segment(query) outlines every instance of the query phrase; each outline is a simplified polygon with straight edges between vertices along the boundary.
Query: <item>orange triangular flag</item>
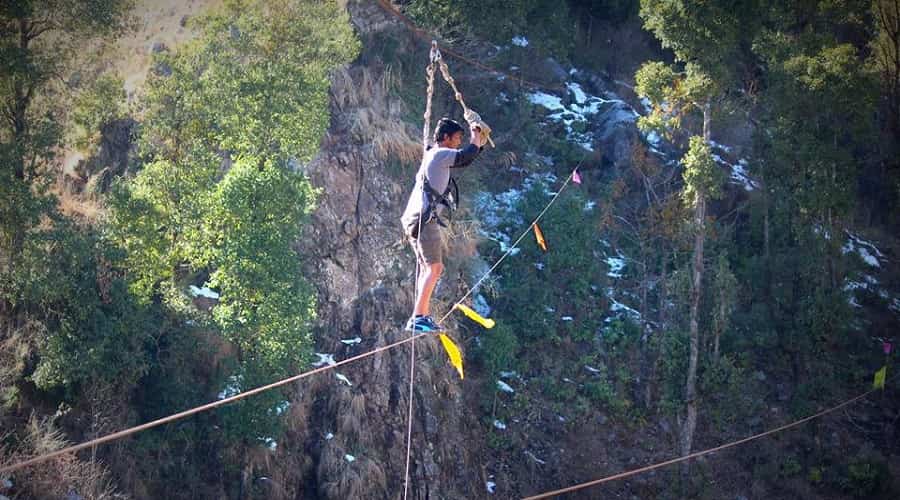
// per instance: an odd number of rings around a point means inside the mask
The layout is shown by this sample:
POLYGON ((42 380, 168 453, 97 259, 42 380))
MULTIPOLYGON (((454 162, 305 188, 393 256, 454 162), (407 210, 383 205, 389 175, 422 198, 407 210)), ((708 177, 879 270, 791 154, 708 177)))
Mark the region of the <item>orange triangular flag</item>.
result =
POLYGON ((548 250, 546 242, 543 234, 540 228, 536 222, 534 225, 534 230, 537 243, 542 250, 542 251, 547 252, 548 250))

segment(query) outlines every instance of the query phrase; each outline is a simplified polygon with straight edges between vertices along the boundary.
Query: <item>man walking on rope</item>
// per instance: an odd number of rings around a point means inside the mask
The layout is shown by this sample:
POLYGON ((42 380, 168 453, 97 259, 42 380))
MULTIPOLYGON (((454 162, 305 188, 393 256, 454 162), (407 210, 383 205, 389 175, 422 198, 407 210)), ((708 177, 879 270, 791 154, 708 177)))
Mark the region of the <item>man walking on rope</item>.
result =
POLYGON ((451 194, 450 169, 467 167, 475 160, 483 148, 484 139, 479 128, 472 126, 470 132, 470 144, 461 149, 464 128, 454 120, 443 118, 439 122, 434 134, 434 144, 425 151, 408 204, 401 218, 402 225, 416 256, 418 264, 417 286, 414 313, 406 325, 406 330, 418 332, 432 332, 440 330, 429 313, 431 295, 443 270, 440 226, 447 227, 441 216, 453 209, 456 201, 451 194))

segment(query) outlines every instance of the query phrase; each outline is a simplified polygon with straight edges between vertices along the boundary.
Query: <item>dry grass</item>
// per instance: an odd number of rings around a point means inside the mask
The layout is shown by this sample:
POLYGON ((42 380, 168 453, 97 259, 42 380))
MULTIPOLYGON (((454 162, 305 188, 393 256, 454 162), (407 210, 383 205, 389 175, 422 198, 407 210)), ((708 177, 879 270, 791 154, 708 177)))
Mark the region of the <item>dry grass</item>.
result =
MULTIPOLYGON (((125 91, 130 101, 134 101, 142 92, 152 60, 151 48, 154 42, 161 42, 171 51, 181 44, 193 39, 195 34, 190 25, 181 26, 182 17, 194 17, 222 4, 222 0, 137 0, 131 13, 135 22, 135 29, 126 33, 111 46, 103 49, 102 58, 104 68, 123 78, 125 91)), ((92 220, 99 215, 99 208, 96 203, 77 200, 67 200, 63 207, 64 213, 82 216, 92 220)), ((64 147, 58 153, 59 163, 58 167, 63 174, 71 174, 75 165, 84 158, 84 154, 71 147, 64 147)))
POLYGON ((361 394, 351 394, 347 391, 341 391, 340 396, 332 399, 332 403, 335 415, 337 415, 337 425, 338 433, 345 436, 349 439, 357 439, 366 428, 364 423, 367 421, 365 403, 365 396, 361 394))
MULTIPOLYGON (((28 498, 65 498, 71 492, 76 493, 86 500, 104 500, 128 498, 118 493, 105 467, 99 463, 82 461, 72 455, 66 455, 16 472, 12 478, 14 484, 12 492, 13 497, 28 498)), ((50 419, 40 419, 32 415, 15 449, 6 446, 0 447, 0 465, 8 465, 46 453, 58 450, 69 445, 62 432, 54 426, 50 419)))
POLYGON ((102 218, 106 212, 106 208, 98 201, 89 197, 83 197, 72 193, 65 189, 57 189, 55 191, 58 202, 58 208, 62 214, 76 219, 80 219, 91 223, 96 222, 102 218))
POLYGON ((297 446, 279 444, 279 451, 274 454, 267 452, 273 458, 267 462, 265 469, 259 467, 255 471, 254 485, 261 493, 260 498, 265 498, 271 500, 286 500, 305 497, 301 495, 303 484, 303 476, 312 465, 312 457, 304 453, 283 452, 282 448, 288 450, 301 449, 297 446))
POLYGON ((372 499, 382 499, 387 497, 387 480, 385 472, 375 461, 367 457, 356 455, 356 460, 350 464, 344 457, 345 451, 336 446, 323 454, 319 470, 319 476, 324 479, 321 488, 325 498, 341 498, 365 500, 372 499))
POLYGON ((352 139, 357 142, 371 145, 376 158, 383 161, 394 158, 405 164, 414 164, 421 158, 421 145, 414 137, 403 118, 406 113, 406 109, 401 101, 390 97, 390 90, 399 83, 389 65, 378 76, 371 68, 342 68, 334 72, 332 80, 332 89, 333 101, 338 111, 349 125, 349 132, 352 139))
POLYGON ((181 26, 181 19, 185 16, 195 16, 221 4, 222 0, 138 0, 132 13, 136 17, 137 29, 118 40, 116 51, 111 64, 117 73, 124 78, 126 91, 131 95, 139 93, 144 84, 151 61, 151 47, 154 42, 161 42, 171 50, 176 46, 192 39, 195 35, 189 25, 185 27, 181 26))
POLYGON ((4 318, 2 322, 3 331, 0 335, 0 409, 17 405, 18 390, 15 384, 19 381, 25 371, 32 352, 36 351, 36 345, 44 329, 44 325, 38 321, 27 320, 21 325, 13 325, 14 321, 10 321, 4 318))

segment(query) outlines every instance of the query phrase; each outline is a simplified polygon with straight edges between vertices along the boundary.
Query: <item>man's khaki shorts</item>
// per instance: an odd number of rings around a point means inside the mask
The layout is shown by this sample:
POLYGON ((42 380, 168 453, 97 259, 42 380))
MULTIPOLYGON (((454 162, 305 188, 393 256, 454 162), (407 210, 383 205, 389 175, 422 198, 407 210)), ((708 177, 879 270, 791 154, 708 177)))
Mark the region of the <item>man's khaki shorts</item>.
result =
POLYGON ((430 223, 422 226, 420 231, 419 238, 409 238, 410 243, 420 264, 429 265, 442 263, 442 239, 440 227, 437 223, 430 223))

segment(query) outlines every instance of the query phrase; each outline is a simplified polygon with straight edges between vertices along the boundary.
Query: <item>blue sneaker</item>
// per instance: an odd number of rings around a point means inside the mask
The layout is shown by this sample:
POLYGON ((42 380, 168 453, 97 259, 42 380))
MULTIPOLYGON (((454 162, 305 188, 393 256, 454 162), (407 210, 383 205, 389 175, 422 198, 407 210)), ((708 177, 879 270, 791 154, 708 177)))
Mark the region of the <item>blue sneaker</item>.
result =
POLYGON ((431 316, 422 316, 415 319, 413 327, 413 331, 421 333, 425 333, 436 332, 440 331, 440 327, 435 323, 431 316))

